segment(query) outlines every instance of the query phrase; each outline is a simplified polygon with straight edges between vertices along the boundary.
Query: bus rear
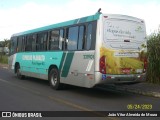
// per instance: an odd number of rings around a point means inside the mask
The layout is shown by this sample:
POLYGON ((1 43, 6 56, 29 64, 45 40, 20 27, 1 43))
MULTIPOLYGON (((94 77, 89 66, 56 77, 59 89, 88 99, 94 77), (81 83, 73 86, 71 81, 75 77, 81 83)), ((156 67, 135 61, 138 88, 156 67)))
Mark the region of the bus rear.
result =
POLYGON ((100 30, 102 30, 102 34, 100 47, 99 66, 99 71, 100 83, 107 83, 105 82, 114 83, 124 83, 137 82, 144 81, 145 79, 145 74, 147 65, 146 50, 146 35, 145 24, 143 20, 136 18, 128 16, 120 15, 102 15, 101 18, 103 28, 100 30))

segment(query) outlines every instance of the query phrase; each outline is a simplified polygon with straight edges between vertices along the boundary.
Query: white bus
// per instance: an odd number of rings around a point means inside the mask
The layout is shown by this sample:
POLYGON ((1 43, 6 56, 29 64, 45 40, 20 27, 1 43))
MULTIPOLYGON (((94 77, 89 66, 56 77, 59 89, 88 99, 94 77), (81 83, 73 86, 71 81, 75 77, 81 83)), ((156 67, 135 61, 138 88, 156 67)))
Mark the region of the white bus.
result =
POLYGON ((17 76, 17 77, 22 79, 24 76, 28 76, 42 79, 50 81, 51 86, 55 89, 60 89, 63 84, 67 84, 89 88, 102 84, 115 83, 131 83, 140 82, 145 80, 145 76, 147 64, 146 51, 146 30, 144 20, 129 16, 122 15, 108 14, 103 14, 99 12, 93 15, 64 22, 43 27, 31 30, 26 31, 12 35, 11 40, 11 45, 9 63, 10 69, 12 69, 17 76))

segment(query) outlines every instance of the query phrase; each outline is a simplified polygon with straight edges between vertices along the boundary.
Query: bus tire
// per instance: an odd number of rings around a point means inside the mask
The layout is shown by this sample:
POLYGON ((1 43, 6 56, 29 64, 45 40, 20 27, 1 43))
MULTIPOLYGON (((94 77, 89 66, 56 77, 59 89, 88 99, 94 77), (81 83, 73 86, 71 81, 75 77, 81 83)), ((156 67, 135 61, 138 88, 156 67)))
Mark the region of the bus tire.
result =
POLYGON ((22 80, 22 78, 23 80, 25 76, 23 75, 21 75, 20 70, 20 65, 18 65, 20 64, 16 65, 16 71, 15 69, 17 78, 22 80))
POLYGON ((58 69, 54 67, 54 68, 51 69, 49 73, 49 79, 50 85, 53 89, 58 90, 62 88, 62 84, 60 82, 60 77, 58 69))

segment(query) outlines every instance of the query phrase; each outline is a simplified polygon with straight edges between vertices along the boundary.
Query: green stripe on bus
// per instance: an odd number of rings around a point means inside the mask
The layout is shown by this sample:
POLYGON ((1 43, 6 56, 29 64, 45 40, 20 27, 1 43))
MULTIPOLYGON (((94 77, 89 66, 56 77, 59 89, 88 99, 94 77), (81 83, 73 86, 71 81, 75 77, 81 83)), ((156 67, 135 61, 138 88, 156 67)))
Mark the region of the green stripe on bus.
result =
POLYGON ((61 77, 67 77, 71 64, 73 59, 74 53, 75 52, 72 52, 67 54, 65 62, 63 68, 62 72, 61 77))
POLYGON ((66 52, 63 52, 62 58, 60 64, 59 69, 60 73, 62 71, 62 67, 64 62, 64 59, 66 55, 66 52))

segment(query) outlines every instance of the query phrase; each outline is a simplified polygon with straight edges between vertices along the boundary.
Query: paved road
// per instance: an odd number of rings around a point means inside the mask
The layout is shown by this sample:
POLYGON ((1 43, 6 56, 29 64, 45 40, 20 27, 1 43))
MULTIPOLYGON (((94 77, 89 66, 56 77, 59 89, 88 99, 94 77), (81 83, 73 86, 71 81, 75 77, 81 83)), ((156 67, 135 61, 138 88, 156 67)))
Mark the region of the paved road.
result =
MULTIPOLYGON (((27 78, 24 80, 20 80, 15 77, 12 73, 7 70, 9 69, 1 68, 0 69, 0 111, 125 111, 144 110, 148 110, 146 107, 145 109, 135 107, 131 109, 132 108, 127 108, 131 106, 130 105, 134 106, 139 105, 141 106, 146 105, 152 105, 152 107, 149 111, 159 111, 160 109, 160 99, 158 98, 148 97, 126 92, 113 90, 107 88, 105 89, 89 89, 71 86, 71 87, 65 90, 56 91, 50 88, 48 81, 40 80, 39 79, 27 78)), ((118 120, 123 118, 120 118, 108 117, 104 119, 107 119, 118 120)), ((97 119, 97 118, 93 117, 92 120, 97 119)), ((81 118, 77 118, 77 120, 79 119, 81 118)), ((86 118, 87 120, 90 118, 86 118)), ((155 119, 157 118, 153 118, 151 119, 155 119)), ((102 116, 101 118, 98 119, 102 119, 102 116)))

